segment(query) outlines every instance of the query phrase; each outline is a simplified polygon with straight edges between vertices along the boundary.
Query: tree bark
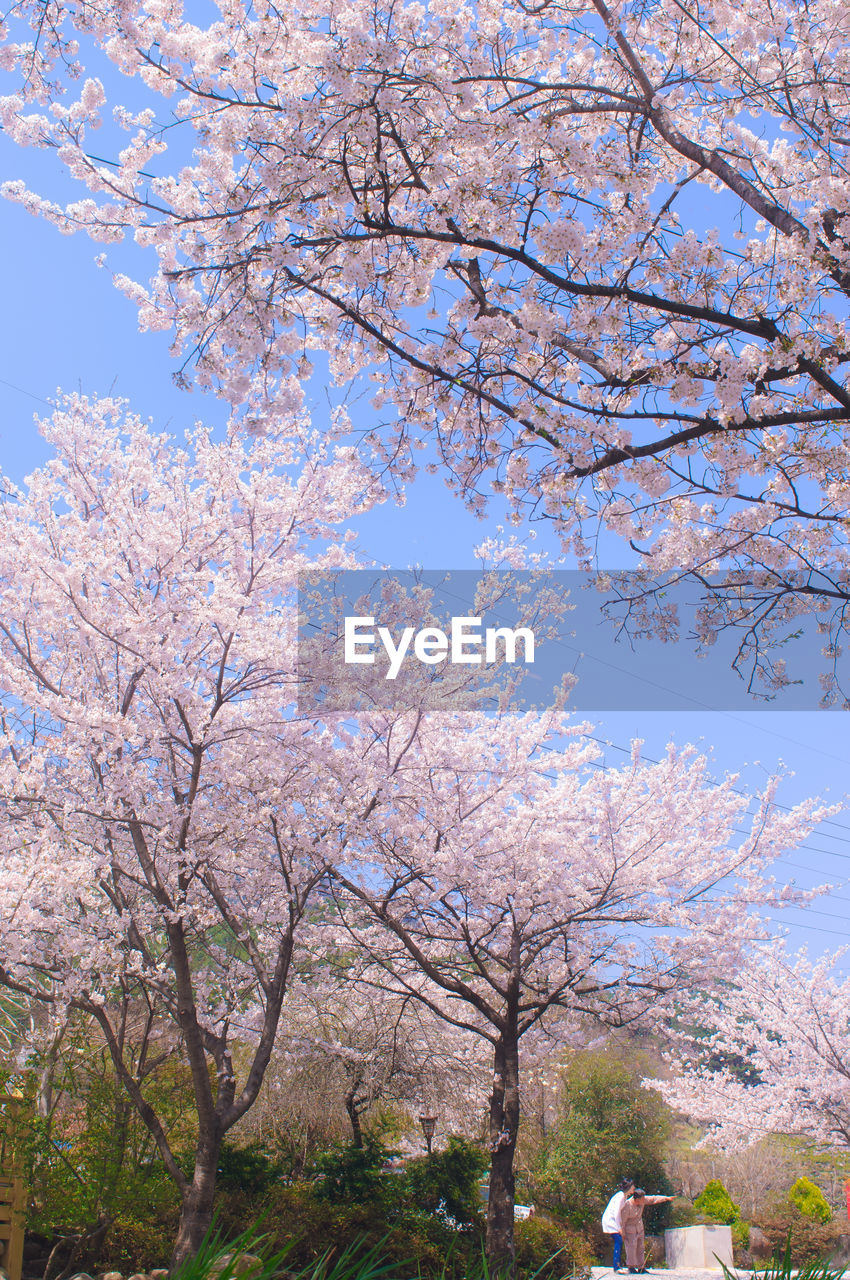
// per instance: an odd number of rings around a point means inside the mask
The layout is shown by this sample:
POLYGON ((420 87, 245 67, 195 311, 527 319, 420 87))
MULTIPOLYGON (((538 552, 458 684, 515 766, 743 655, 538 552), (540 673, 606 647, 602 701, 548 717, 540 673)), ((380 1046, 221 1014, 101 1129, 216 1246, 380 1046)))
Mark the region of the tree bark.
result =
POLYGON ((345 1107, 351 1123, 353 1138, 353 1144, 357 1149, 362 1149, 364 1144, 359 1112, 357 1107, 356 1096, 355 1092, 349 1092, 345 1098, 345 1107))
POLYGON ((171 1274, 185 1261, 195 1256, 212 1224, 217 1173, 224 1133, 220 1126, 216 1124, 200 1135, 196 1149, 194 1170, 191 1182, 183 1189, 180 1220, 170 1263, 171 1274))
POLYGON ((515 1185, 513 1166, 519 1122, 519 1064, 516 1019, 510 1016, 494 1050, 494 1079, 489 1121, 491 1159, 486 1234, 486 1255, 492 1277, 513 1277, 515 1273, 514 1219, 515 1185))

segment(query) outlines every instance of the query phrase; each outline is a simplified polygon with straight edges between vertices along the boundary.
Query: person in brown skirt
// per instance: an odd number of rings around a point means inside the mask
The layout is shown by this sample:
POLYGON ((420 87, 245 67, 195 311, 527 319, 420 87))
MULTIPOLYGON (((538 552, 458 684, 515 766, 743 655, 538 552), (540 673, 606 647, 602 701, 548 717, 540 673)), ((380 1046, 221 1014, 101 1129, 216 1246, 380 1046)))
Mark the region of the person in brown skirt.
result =
POLYGON ((645 1272, 645 1239, 643 1219, 644 1206, 670 1202, 673 1196, 647 1195, 642 1188, 636 1188, 623 1204, 620 1211, 621 1226, 628 1270, 632 1274, 645 1272))

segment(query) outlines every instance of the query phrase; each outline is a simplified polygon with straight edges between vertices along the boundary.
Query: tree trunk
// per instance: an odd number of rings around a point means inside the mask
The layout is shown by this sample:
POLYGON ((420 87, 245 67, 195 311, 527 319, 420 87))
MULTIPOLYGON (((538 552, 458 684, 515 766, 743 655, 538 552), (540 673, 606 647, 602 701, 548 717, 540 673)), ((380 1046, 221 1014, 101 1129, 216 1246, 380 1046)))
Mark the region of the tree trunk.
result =
POLYGON ((50 1120, 56 1103, 54 1093, 55 1075, 60 1046, 68 1026, 68 1016, 67 1014, 55 1028, 49 1044, 44 1054, 39 1080, 36 1102, 37 1115, 41 1118, 50 1120))
POLYGON ((170 1264, 171 1274, 184 1262, 196 1255, 211 1225, 213 1213, 217 1173, 223 1134, 218 1131, 216 1134, 204 1135, 199 1139, 192 1180, 184 1190, 179 1224, 170 1264))
POLYGON ((345 1107, 349 1117, 352 1129, 353 1139, 353 1144, 357 1149, 362 1149, 364 1144, 362 1130, 359 1113, 354 1093, 348 1093, 345 1098, 345 1107))
POLYGON ((491 1277, 513 1277, 515 1273, 514 1219, 515 1185, 513 1166, 519 1120, 519 1079, 518 1038, 514 1020, 510 1018, 510 1025, 503 1032, 494 1052, 494 1081, 490 1104, 490 1146, 491 1156, 486 1238, 486 1253, 491 1277))

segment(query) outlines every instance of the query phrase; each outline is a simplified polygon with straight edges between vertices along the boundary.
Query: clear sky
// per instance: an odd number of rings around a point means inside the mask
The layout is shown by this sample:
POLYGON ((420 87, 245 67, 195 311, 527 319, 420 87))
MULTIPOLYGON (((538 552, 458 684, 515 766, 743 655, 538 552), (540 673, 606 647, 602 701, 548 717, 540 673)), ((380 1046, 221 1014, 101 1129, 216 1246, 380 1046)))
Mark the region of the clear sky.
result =
MULTIPOLYGON (((224 406, 213 397, 177 390, 171 378, 177 362, 170 353, 168 334, 138 334, 135 307, 111 286, 111 268, 146 278, 149 260, 134 246, 109 251, 109 270, 96 267, 95 258, 104 248, 81 236, 62 237, 52 226, 35 220, 20 207, 0 201, 4 291, 0 353, 0 469, 18 482, 46 456, 32 418, 47 411, 58 389, 126 397, 136 412, 178 436, 197 419, 220 427, 226 417, 224 406)), ((789 804, 809 793, 840 800, 848 790, 847 764, 850 717, 846 712, 766 710, 754 703, 751 710, 607 713, 598 720, 598 737, 607 742, 606 759, 616 765, 632 737, 644 738, 649 756, 657 756, 669 740, 699 742, 712 753, 716 773, 742 772, 742 786, 755 787, 780 766, 792 771, 781 796, 789 804)), ((404 507, 389 503, 360 523, 361 551, 376 563, 444 568, 476 567, 473 547, 499 523, 498 509, 482 522, 465 510, 439 477, 422 475, 409 489, 404 507)), ((818 952, 839 946, 846 937, 850 903, 850 811, 845 810, 775 867, 777 876, 806 886, 828 880, 835 890, 808 910, 782 913, 794 943, 818 952)), ((68 189, 52 154, 19 151, 0 135, 0 177, 24 177, 45 194, 57 198, 68 189)), ((368 393, 354 401, 354 418, 368 413, 368 393)), ((316 415, 322 415, 322 387, 315 387, 316 415)), ((624 647, 620 661, 628 669, 629 653, 624 647)))

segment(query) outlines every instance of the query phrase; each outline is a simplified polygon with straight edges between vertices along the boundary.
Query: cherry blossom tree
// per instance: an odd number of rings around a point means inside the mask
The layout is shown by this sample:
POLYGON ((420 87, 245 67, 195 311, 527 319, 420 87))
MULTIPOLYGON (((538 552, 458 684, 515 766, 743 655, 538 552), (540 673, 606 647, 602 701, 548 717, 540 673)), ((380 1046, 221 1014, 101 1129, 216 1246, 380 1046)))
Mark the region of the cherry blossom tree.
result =
POLYGON ((523 715, 381 709, 325 726, 295 709, 293 589, 299 569, 347 564, 335 524, 375 498, 374 480, 349 449, 320 446, 302 421, 252 443, 215 443, 201 430, 182 453, 111 403, 72 399, 43 429, 57 456, 18 490, 6 484, 0 557, 0 802, 4 813, 0 899, 0 981, 11 991, 96 1020, 120 1080, 151 1133, 184 1201, 174 1260, 192 1253, 208 1223, 222 1136, 252 1107, 267 1069, 293 967, 313 974, 317 957, 347 956, 335 975, 411 1000, 489 1046, 495 1064, 489 1116, 492 1162, 487 1251, 496 1266, 511 1264, 514 1155, 519 1117, 520 1043, 572 1033, 571 1018, 623 1024, 644 1017, 670 992, 738 959, 746 939, 760 932, 751 910, 794 894, 774 889, 765 867, 810 828, 816 806, 778 811, 770 785, 747 820, 749 801, 730 778, 717 786, 692 748, 644 766, 637 745, 628 768, 604 770, 582 726, 567 726, 561 706, 523 715), (198 1128, 193 1173, 186 1175, 117 1031, 131 1005, 170 1030, 191 1071, 198 1128), (245 1069, 235 1067, 234 1045, 252 1046, 245 1069), (320 885, 324 892, 309 921, 304 916, 320 885))
POLYGON ((576 727, 555 751, 544 749, 556 723, 536 714, 490 723, 469 719, 460 742, 437 723, 420 727, 416 744, 393 774, 393 792, 351 829, 347 858, 331 873, 339 919, 332 922, 329 945, 353 944, 364 960, 356 978, 419 1000, 448 1023, 482 1038, 492 1054, 493 1083, 489 1106, 490 1184, 486 1252, 498 1272, 513 1265, 514 1157, 519 1123, 521 1062, 533 1050, 587 1034, 587 1024, 628 1025, 648 1017, 673 992, 740 961, 747 939, 764 931, 753 916, 755 906, 778 898, 764 867, 785 847, 797 841, 813 816, 809 806, 787 813, 773 807, 771 787, 747 817, 749 802, 731 778, 715 786, 696 751, 671 749, 659 764, 642 763, 638 743, 629 766, 615 770, 596 767, 595 748, 576 727))
POLYGON ((847 948, 813 961, 803 952, 790 956, 784 946, 775 943, 760 947, 736 977, 683 1004, 681 1022, 710 1029, 710 1034, 681 1038, 679 1046, 682 1074, 671 1080, 653 1083, 669 1102, 707 1127, 706 1142, 733 1149, 748 1145, 771 1133, 801 1134, 822 1143, 846 1149, 850 1139, 850 978, 842 971, 847 948))
POLYGON ((309 969, 290 984, 286 1006, 286 1034, 277 1045, 259 1098, 234 1135, 239 1141, 257 1141, 286 1154, 293 1178, 299 1178, 329 1144, 349 1141, 362 1146, 364 1130, 376 1112, 389 1111, 405 1132, 392 1142, 403 1155, 421 1151, 422 1135, 419 1116, 425 1112, 437 1116, 437 1145, 449 1135, 480 1139, 486 1108, 489 1063, 482 1060, 482 1042, 444 1023, 419 1002, 373 986, 364 986, 327 974, 311 977, 309 969))
POLYGON ((75 396, 42 428, 56 455, 19 490, 5 482, 0 519, 0 802, 3 814, 0 889, 0 981, 9 991, 52 1006, 59 1026, 65 1010, 80 1010, 97 1022, 119 1080, 151 1134, 183 1200, 174 1263, 194 1252, 209 1225, 221 1139, 255 1102, 270 1058, 308 904, 343 840, 344 823, 324 804, 323 769, 336 785, 341 748, 331 732, 294 714, 294 591, 297 572, 306 564, 346 562, 336 522, 373 501, 375 484, 349 448, 321 447, 302 420, 252 445, 216 443, 201 429, 182 452, 110 401, 88 402, 75 396), (190 1069, 197 1126, 193 1170, 185 1173, 146 1086, 159 1062, 177 1049, 190 1069), (137 1055, 123 1030, 129 1017, 145 1022, 160 1050, 137 1055), (234 1045, 253 1046, 244 1070, 234 1068, 234 1045))
POLYGON ((474 1052, 476 1045, 406 993, 400 994, 367 984, 359 985, 337 974, 335 965, 328 974, 313 974, 289 995, 287 1038, 275 1066, 275 1091, 290 1090, 291 1078, 302 1079, 302 1089, 320 1095, 329 1110, 344 1108, 354 1146, 363 1147, 363 1119, 380 1104, 410 1112, 418 1134, 417 1116, 424 1111, 440 1113, 441 1127, 457 1133, 471 1131, 477 1137, 484 1111, 480 1054, 474 1052))
POLYGON ((296 399, 309 345, 324 348, 340 383, 368 369, 375 381, 386 463, 407 474, 424 439, 434 439, 457 487, 479 506, 489 478, 520 510, 549 520, 579 558, 590 563, 599 522, 636 548, 649 575, 721 572, 718 589, 706 585, 705 637, 732 622, 757 663, 760 643, 814 606, 827 629, 842 630, 847 603, 848 345, 848 19, 838 0, 754 0, 753 5, 499 0, 393 4, 303 0, 284 17, 274 3, 221 0, 219 18, 205 24, 178 0, 13 2, 4 59, 19 75, 3 109, 3 127, 23 144, 50 145, 90 194, 62 208, 12 182, 5 191, 68 230, 84 227, 107 244, 129 232, 160 256, 151 286, 121 279, 147 327, 174 327, 188 366, 252 415, 271 396, 296 399), (152 106, 123 108, 114 69, 145 81, 152 106), (80 33, 89 59, 93 44, 114 66, 63 97, 83 68, 80 33), (91 137, 108 104, 130 139, 124 147, 91 137))

